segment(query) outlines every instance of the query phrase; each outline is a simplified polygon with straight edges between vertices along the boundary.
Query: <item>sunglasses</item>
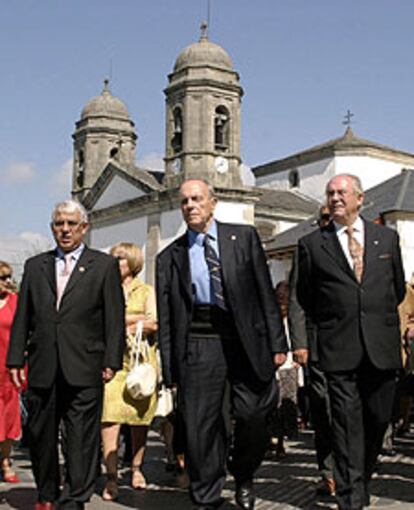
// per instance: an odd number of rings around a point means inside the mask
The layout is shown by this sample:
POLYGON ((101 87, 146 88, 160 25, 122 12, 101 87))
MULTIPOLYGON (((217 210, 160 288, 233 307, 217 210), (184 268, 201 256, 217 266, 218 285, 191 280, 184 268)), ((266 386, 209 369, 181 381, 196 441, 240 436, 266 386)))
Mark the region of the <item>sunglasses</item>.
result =
POLYGON ((1 275, 0 278, 1 281, 5 281, 9 279, 12 279, 12 275, 10 274, 4 274, 6 275, 1 275))

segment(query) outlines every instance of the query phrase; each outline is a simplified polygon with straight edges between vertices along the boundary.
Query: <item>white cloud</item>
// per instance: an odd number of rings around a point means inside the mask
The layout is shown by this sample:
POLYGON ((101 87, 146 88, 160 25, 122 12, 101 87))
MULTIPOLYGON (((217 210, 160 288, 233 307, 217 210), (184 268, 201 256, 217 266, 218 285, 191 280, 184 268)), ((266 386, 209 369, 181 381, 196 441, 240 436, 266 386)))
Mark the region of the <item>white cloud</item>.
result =
POLYGON ((27 162, 14 162, 7 165, 2 169, 0 171, 0 183, 4 185, 10 185, 8 186, 18 185, 32 181, 36 176, 36 171, 34 167, 33 163, 27 162))
POLYGON ((56 200, 60 200, 70 198, 71 194, 71 184, 73 164, 73 159, 71 158, 65 162, 53 176, 48 186, 49 190, 49 195, 56 200))
POLYGON ((163 155, 156 153, 148 153, 138 160, 137 163, 138 166, 145 169, 149 169, 157 171, 164 171, 164 164, 163 155))
POLYGON ((4 260, 11 264, 13 268, 15 279, 20 280, 25 260, 31 256, 35 255, 51 248, 53 244, 49 238, 39 233, 27 231, 15 236, 0 236, 0 260, 4 260))

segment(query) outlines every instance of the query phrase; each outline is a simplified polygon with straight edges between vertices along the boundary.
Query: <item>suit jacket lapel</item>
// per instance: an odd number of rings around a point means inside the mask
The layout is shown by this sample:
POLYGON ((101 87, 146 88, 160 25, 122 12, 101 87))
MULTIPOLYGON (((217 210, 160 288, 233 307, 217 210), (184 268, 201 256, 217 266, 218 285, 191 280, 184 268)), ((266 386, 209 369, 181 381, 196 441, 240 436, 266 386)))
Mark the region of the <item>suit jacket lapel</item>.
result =
POLYGON ((369 271, 378 256, 378 250, 380 247, 380 241, 376 234, 376 230, 373 224, 364 220, 364 263, 363 280, 369 271))
POLYGON ((220 261, 222 273, 223 284, 224 288, 229 288, 225 286, 227 281, 228 283, 231 279, 231 273, 234 267, 235 257, 234 251, 235 241, 237 238, 236 234, 231 234, 232 230, 227 225, 217 222, 218 240, 220 255, 220 261))
POLYGON ((356 280, 355 274, 353 270, 350 266, 339 241, 336 232, 333 222, 331 222, 328 226, 322 230, 322 247, 334 260, 340 267, 344 271, 354 279, 356 280))
POLYGON ((191 278, 189 258, 188 249, 188 240, 186 232, 184 235, 177 239, 172 252, 172 256, 173 262, 177 268, 177 272, 179 277, 180 283, 185 295, 192 304, 193 298, 192 293, 191 278))
POLYGON ((43 259, 42 269, 45 276, 50 286, 53 293, 56 294, 56 270, 55 257, 56 253, 54 250, 46 253, 43 259))
POLYGON ((94 260, 94 256, 92 251, 85 247, 74 268, 73 268, 68 282, 62 295, 65 296, 70 292, 71 292, 78 282, 80 282, 88 270, 90 270, 94 260))

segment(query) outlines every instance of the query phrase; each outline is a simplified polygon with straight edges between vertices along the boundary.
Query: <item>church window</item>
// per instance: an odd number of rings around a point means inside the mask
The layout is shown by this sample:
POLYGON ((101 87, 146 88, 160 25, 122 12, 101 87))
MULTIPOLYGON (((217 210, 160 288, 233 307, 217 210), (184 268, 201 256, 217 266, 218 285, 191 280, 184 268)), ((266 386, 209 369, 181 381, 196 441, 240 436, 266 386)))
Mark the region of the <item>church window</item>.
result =
POLYGON ((299 173, 297 169, 294 169, 289 172, 289 186, 290 188, 299 187, 300 183, 300 178, 299 173))
POLYGON ((84 184, 84 155, 83 150, 79 150, 78 155, 78 171, 76 177, 76 183, 79 188, 82 188, 84 184))
POLYGON ((215 150, 224 151, 228 150, 229 144, 229 121, 230 117, 227 108, 221 105, 216 108, 215 112, 214 123, 214 144, 215 150))
POLYGON ((110 158, 116 158, 117 155, 119 151, 119 148, 117 147, 115 147, 110 150, 110 158))
POLYGON ((181 108, 176 107, 173 112, 173 135, 171 141, 171 146, 175 153, 180 152, 182 149, 183 124, 182 113, 181 108))

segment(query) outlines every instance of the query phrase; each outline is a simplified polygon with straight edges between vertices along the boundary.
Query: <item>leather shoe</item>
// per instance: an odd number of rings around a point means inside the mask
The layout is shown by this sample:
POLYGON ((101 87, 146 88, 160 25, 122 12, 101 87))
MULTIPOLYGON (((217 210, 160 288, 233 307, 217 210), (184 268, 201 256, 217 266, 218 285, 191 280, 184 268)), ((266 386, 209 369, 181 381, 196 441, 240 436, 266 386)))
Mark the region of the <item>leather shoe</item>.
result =
POLYGON ((241 508, 245 510, 254 510, 255 500, 253 489, 253 483, 250 481, 238 484, 236 484, 236 492, 235 496, 236 502, 239 506, 241 508))
POLYGON ((53 502, 37 502, 35 505, 34 510, 54 510, 55 507, 53 502))

